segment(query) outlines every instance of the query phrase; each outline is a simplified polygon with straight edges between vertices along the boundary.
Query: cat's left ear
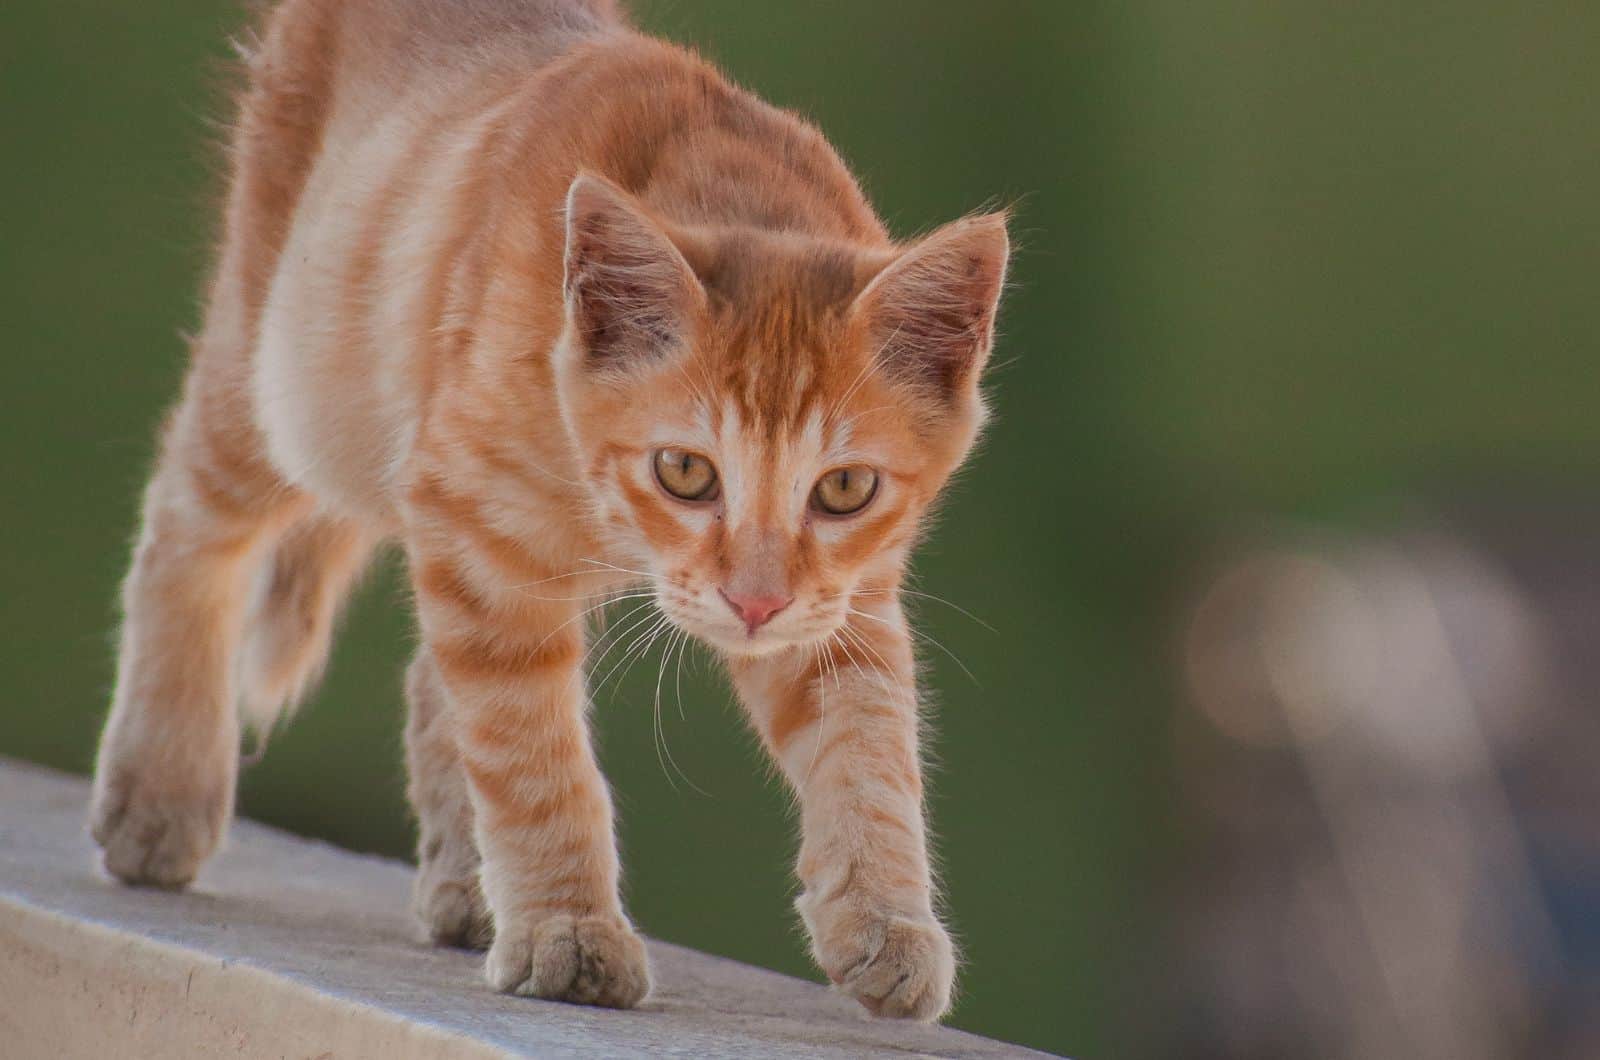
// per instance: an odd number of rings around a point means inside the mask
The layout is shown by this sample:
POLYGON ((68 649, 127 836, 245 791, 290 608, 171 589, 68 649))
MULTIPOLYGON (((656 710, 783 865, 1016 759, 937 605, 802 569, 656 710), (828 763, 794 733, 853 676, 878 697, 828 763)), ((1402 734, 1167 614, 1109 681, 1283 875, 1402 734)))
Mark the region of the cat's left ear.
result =
POLYGON ((941 402, 951 402, 974 389, 992 347, 998 304, 1004 285, 1010 251, 1006 213, 995 213, 960 220, 944 226, 911 246, 884 268, 857 297, 852 313, 864 328, 867 341, 892 376, 941 402))
POLYGON ((582 174, 572 183, 567 196, 564 295, 576 342, 587 367, 602 369, 624 369, 643 360, 662 355, 683 341, 706 294, 680 251, 633 197, 603 178, 582 174))

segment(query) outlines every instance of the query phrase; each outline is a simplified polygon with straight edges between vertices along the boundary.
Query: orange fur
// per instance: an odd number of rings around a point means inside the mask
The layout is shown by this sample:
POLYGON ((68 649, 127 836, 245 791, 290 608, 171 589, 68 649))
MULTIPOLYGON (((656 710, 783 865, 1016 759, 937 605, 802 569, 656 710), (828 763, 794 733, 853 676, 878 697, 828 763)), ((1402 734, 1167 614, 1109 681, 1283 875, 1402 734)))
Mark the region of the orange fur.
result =
POLYGON ((967 218, 905 247, 892 242, 843 164, 813 127, 740 91, 690 52, 634 33, 604 0, 284 0, 269 13, 241 95, 223 242, 189 376, 146 496, 144 529, 127 582, 118 687, 100 753, 93 825, 110 871, 127 880, 183 885, 219 841, 231 808, 241 696, 264 724, 316 674, 339 601, 375 541, 398 537, 409 555, 424 643, 408 675, 408 760, 420 826, 417 910, 437 941, 492 943, 488 977, 500 990, 605 1005, 635 1005, 649 987, 644 951, 620 904, 610 799, 587 736, 584 608, 623 585, 647 585, 661 614, 632 620, 643 637, 674 624, 721 651, 758 732, 799 796, 803 829, 800 906, 821 968, 874 1013, 933 1018, 949 1004, 955 955, 936 913, 923 821, 913 655, 896 588, 922 516, 971 445, 984 417, 977 382, 990 347, 1008 250, 1003 216, 967 218), (813 484, 835 467, 871 469, 877 490, 857 514, 829 514, 812 499, 813 484), (702 500, 673 497, 651 468, 663 448, 711 461, 718 481, 702 500))

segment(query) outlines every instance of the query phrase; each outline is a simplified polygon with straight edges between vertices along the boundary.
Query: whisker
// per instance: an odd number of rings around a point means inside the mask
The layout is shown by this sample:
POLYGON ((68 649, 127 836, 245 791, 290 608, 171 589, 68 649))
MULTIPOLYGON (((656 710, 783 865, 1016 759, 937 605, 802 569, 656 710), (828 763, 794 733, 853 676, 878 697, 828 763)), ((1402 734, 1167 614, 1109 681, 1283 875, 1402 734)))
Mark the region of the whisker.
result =
POLYGON ((819 706, 819 717, 817 733, 812 755, 805 774, 798 786, 803 789, 807 786, 818 761, 824 740, 827 715, 825 690, 826 676, 823 660, 825 653, 823 646, 813 643, 812 648, 817 661, 818 671, 817 686, 819 706))
MULTIPOLYGON (((691 378, 687 365, 681 360, 677 360, 675 365, 691 395, 698 402, 709 412, 714 406, 709 397, 709 392, 705 390, 691 378)), ((703 378, 705 374, 704 366, 697 358, 693 361, 701 371, 703 378)))
MULTIPOLYGON (((849 639, 842 635, 838 641, 838 645, 845 655, 847 660, 865 682, 873 679, 868 673, 868 668, 863 667, 861 661, 857 659, 855 653, 850 646, 851 640, 859 643, 858 635, 851 630, 848 635, 849 639)), ((881 672, 877 672, 878 683, 891 703, 895 698, 893 692, 885 682, 881 672)), ((840 626, 836 633, 845 634, 848 627, 840 626)))
MULTIPOLYGON (((958 656, 935 638, 914 628, 908 624, 903 625, 909 634, 937 648, 953 660, 974 685, 981 688, 981 684, 972 672, 958 656)), ((849 613, 894 628, 898 624, 855 608, 848 608, 849 613)))
POLYGON ((601 569, 634 575, 646 578, 652 578, 655 576, 649 572, 636 570, 619 566, 591 558, 580 558, 578 562, 590 564, 601 569))
POLYGON ((658 755, 664 750, 666 760, 690 788, 703 796, 709 797, 709 793, 697 785, 676 762, 666 738, 661 708, 661 688, 662 676, 676 641, 681 659, 681 651, 688 638, 688 633, 676 628, 669 635, 667 646, 663 649, 661 667, 658 671, 653 707, 655 726, 659 738, 658 755))
POLYGON ((575 602, 598 599, 604 604, 654 594, 654 589, 638 587, 612 592, 589 593, 566 597, 549 597, 528 593, 516 587, 512 587, 518 594, 539 602, 575 602))
POLYGON ((821 642, 820 657, 831 672, 834 680, 836 691, 841 688, 841 681, 836 660, 832 657, 831 653, 825 650, 828 645, 836 640, 838 634, 836 630, 821 642))
MULTIPOLYGON (((658 671, 657 692, 653 706, 652 725, 653 744, 658 762, 664 776, 675 793, 679 790, 668 769, 666 760, 663 756, 663 749, 665 745, 664 732, 661 721, 659 697, 660 677, 665 668, 667 660, 667 652, 664 651, 661 658, 661 667, 658 671)), ((669 637, 669 650, 672 643, 669 637)))
MULTIPOLYGON (((604 624, 600 633, 590 651, 586 656, 586 662, 606 639, 621 628, 624 623, 645 611, 653 604, 657 603, 656 595, 652 593, 626 609, 622 615, 611 623, 604 624)), ((590 610, 600 614, 604 618, 604 606, 590 610)))
POLYGON ((670 619, 662 615, 643 632, 637 635, 600 680, 596 682, 592 696, 598 699, 607 681, 615 674, 619 674, 618 687, 633 663, 647 654, 651 646, 666 628, 670 627, 670 619))
MULTIPOLYGON (((591 569, 580 569, 571 571, 530 582, 508 586, 507 588, 515 590, 533 587, 550 582, 581 576, 595 576, 598 572, 591 569)), ((649 577, 649 575, 641 573, 641 577, 649 577)))
POLYGON ((897 325, 895 329, 884 341, 877 351, 872 356, 843 395, 833 404, 826 418, 830 422, 834 420, 848 401, 873 373, 887 361, 886 355, 892 342, 898 337, 901 326, 897 325))
POLYGON ((842 430, 852 429, 858 421, 877 412, 898 408, 900 406, 890 405, 881 405, 873 408, 853 413, 837 421, 837 427, 842 430))
MULTIPOLYGON (((572 682, 599 667, 628 634, 652 621, 652 617, 648 612, 651 602, 648 601, 631 609, 616 625, 602 634, 590 648, 575 674, 564 691, 570 690, 572 682), (598 659, 594 658, 595 653, 609 639, 610 643, 600 655, 598 659), (646 614, 632 622, 628 621, 642 611, 646 614)), ((589 698, 592 703, 596 698, 596 688, 589 688, 589 698)))
MULTIPOLYGON (((717 384, 710 367, 703 358, 696 356, 690 361, 698 371, 702 380, 706 384, 707 392, 712 395, 719 393, 720 389, 717 384)), ((708 404, 708 411, 714 410, 715 404, 708 404)))
POLYGON ((681 721, 685 719, 681 690, 681 680, 684 657, 691 643, 691 638, 686 634, 680 643, 675 670, 675 696, 681 721))
MULTIPOLYGON (((888 700, 893 703, 905 696, 904 691, 890 683, 894 675, 894 670, 877 650, 860 632, 847 626, 840 626, 838 631, 861 648, 869 663, 876 661, 877 666, 872 667, 878 678, 878 682, 888 700)), ((864 678, 869 675, 857 664, 858 671, 864 678)))
MULTIPOLYGON (((637 595, 604 599, 568 618, 552 630, 536 645, 535 652, 544 647, 550 639, 573 622, 582 620, 593 614, 603 611, 610 604, 622 601, 642 598, 653 599, 654 592, 637 595)), ((629 611, 628 615, 634 614, 639 608, 646 605, 639 605, 629 611)))
POLYGON ((998 630, 988 622, 959 605, 942 597, 926 592, 906 588, 902 586, 895 589, 861 589, 849 594, 839 594, 854 596, 880 596, 905 595, 938 603, 950 608, 971 620, 990 632, 998 634, 998 630))

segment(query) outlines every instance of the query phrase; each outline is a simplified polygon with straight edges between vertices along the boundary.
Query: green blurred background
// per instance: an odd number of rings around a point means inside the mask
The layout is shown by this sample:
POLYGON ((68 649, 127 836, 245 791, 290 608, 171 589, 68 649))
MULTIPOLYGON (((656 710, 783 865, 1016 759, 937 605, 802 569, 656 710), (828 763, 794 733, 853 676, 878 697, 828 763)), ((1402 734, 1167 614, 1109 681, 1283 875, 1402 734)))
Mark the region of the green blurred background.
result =
MULTIPOLYGON (((1490 476, 1596 482, 1600 247, 1600 4, 1280 3, 815 0, 775 3, 634 0, 640 24, 701 48, 749 88, 815 118, 854 167, 895 231, 908 235, 991 201, 1017 202, 1020 247, 993 380, 997 421, 918 561, 922 587, 976 612, 994 632, 943 606, 922 607, 919 621, 976 675, 935 651, 927 661, 938 726, 933 807, 952 913, 969 959, 955 1025, 1082 1057, 1126 1056, 1161 1048, 1163 903, 1180 880, 1171 762, 1172 607, 1220 529, 1259 517, 1355 523, 1435 482, 1490 476)), ((0 752, 86 773, 112 680, 114 605, 158 417, 176 392, 214 220, 227 41, 246 16, 227 0, 9 0, 0 9, 0 454, 0 752)), ((604 760, 619 795, 631 909, 649 934, 803 975, 813 975, 789 907, 793 825, 727 695, 703 665, 663 716, 672 757, 707 796, 668 780, 651 739, 652 656, 597 711, 604 760)), ((411 836, 402 795, 400 673, 413 633, 397 564, 388 561, 358 597, 324 688, 243 780, 241 812, 359 849, 407 855, 411 836)))

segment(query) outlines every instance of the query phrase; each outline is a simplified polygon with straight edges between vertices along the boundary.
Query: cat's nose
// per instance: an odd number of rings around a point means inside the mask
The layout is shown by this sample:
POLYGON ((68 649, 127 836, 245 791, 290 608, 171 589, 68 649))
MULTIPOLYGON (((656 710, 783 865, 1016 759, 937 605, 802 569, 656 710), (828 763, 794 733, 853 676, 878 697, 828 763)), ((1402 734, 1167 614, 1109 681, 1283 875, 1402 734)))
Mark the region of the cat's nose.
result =
POLYGON ((791 602, 793 597, 735 592, 731 593, 724 589, 718 589, 723 598, 746 625, 748 632, 752 634, 791 602))

